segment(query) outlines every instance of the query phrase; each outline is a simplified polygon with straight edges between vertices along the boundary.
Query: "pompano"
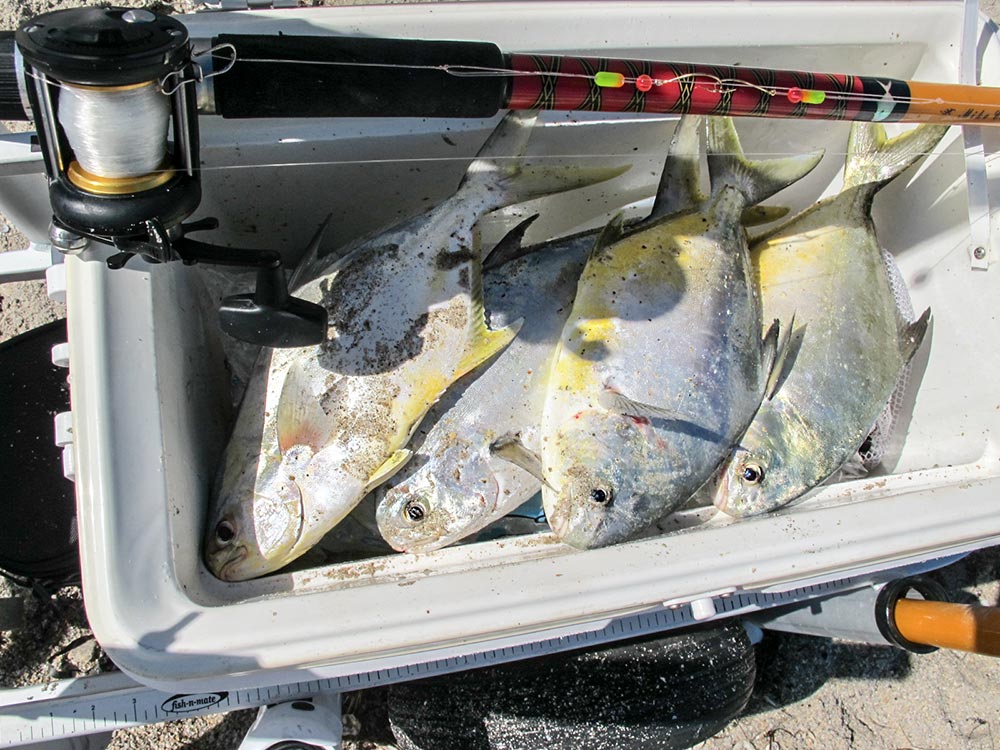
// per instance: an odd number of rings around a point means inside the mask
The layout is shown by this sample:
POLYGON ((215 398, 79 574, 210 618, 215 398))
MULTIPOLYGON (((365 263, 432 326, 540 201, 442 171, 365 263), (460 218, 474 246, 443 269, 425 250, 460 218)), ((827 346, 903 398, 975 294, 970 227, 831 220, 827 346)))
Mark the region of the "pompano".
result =
POLYGON ((571 304, 573 291, 594 237, 585 235, 572 238, 503 265, 497 274, 487 274, 485 298, 493 326, 520 318, 530 322, 509 347, 481 373, 471 373, 430 410, 426 420, 431 426, 421 442, 414 438, 412 472, 403 471, 387 483, 376 513, 379 530, 388 543, 400 551, 426 552, 451 544, 513 510, 538 491, 539 481, 525 470, 491 455, 489 445, 508 431, 519 430, 527 443, 534 446, 549 360, 571 304))
POLYGON ((764 403, 723 470, 714 492, 714 503, 729 515, 744 516, 773 510, 797 498, 826 479, 855 454, 888 401, 903 368, 923 340, 930 310, 910 324, 899 313, 870 214, 874 194, 939 142, 947 127, 922 125, 888 141, 882 125, 858 123, 851 128, 843 191, 814 205, 754 243, 752 255, 762 293, 764 317, 796 322, 791 341, 795 360, 772 400, 764 403))
POLYGON ((580 548, 600 547, 628 539, 686 501, 715 471, 750 421, 766 391, 777 348, 776 325, 761 339, 761 314, 740 218, 742 210, 804 176, 818 163, 821 153, 752 164, 744 159, 731 119, 711 118, 708 145, 712 195, 698 210, 682 213, 619 240, 610 224, 590 255, 551 370, 543 419, 541 461, 544 474, 543 500, 549 525, 563 541, 580 548))
POLYGON ((524 168, 517 156, 523 152, 534 118, 510 113, 491 134, 455 194, 437 207, 359 245, 336 260, 326 274, 304 283, 297 296, 326 306, 331 324, 327 340, 319 346, 263 352, 249 384, 224 460, 215 511, 210 520, 205 555, 209 568, 224 580, 244 580, 279 569, 308 550, 361 500, 365 493, 398 470, 410 455, 404 446, 423 415, 451 383, 504 348, 516 334, 516 325, 495 332, 486 327, 482 299, 481 260, 473 242, 473 224, 484 214, 499 207, 614 177, 623 169, 561 170, 524 168))
MULTIPOLYGON (((538 492, 542 483, 532 473, 494 454, 490 444, 503 455, 503 437, 515 434, 523 447, 536 452, 540 449, 539 432, 550 361, 571 306, 579 277, 597 234, 595 230, 525 248, 519 247, 524 225, 517 227, 489 256, 490 271, 485 275, 485 300, 494 327, 522 318, 530 325, 482 372, 471 373, 432 408, 410 446, 415 452, 411 464, 381 487, 377 519, 382 536, 398 551, 429 552, 464 538, 516 509, 538 492)), ((648 222, 692 208, 705 198, 699 192, 699 117, 687 117, 678 122, 648 222)), ((760 207, 743 221, 770 221, 784 213, 782 209, 760 207)))

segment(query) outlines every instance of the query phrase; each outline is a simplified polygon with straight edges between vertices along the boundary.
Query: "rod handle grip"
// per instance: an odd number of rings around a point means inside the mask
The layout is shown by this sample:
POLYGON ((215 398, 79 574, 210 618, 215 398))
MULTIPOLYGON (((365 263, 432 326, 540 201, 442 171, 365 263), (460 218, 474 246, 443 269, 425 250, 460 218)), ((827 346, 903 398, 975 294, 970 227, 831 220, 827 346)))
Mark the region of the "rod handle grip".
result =
MULTIPOLYGON (((497 45, 485 42, 437 41, 351 37, 223 34, 213 39, 213 46, 231 44, 236 50, 236 61, 230 70, 213 78, 216 111, 225 118, 370 117, 490 117, 503 107, 507 97, 508 76, 463 77, 435 68, 442 65, 504 68, 505 57, 497 45)), ((220 71, 231 61, 231 52, 225 49, 216 51, 212 66, 220 71)))
POLYGON ((893 615, 896 627, 902 636, 910 642, 995 656, 1000 656, 1000 608, 977 605, 961 604, 915 599, 901 598, 896 602, 893 615))

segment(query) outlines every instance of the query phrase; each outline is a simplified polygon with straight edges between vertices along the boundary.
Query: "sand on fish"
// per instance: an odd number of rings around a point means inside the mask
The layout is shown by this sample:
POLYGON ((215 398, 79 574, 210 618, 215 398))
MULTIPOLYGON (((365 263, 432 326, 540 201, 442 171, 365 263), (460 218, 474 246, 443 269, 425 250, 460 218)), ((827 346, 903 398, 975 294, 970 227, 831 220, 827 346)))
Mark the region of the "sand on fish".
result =
MULTIPOLYGON (((719 734, 696 747, 706 750, 841 750, 997 750, 1000 742, 1000 660, 945 650, 919 657, 891 647, 868 646, 806 636, 767 634, 757 649, 758 681, 748 711, 719 734)), ((15 687, 114 668, 89 634, 80 589, 71 585, 42 598, 0 579, 0 597, 12 596, 24 599, 26 628, 0 633, 0 686, 15 687)), ((256 714, 247 710, 115 731, 109 747, 168 750, 235 750, 256 714)), ((42 281, 0 285, 0 341, 65 315, 65 308, 48 301, 42 281)), ((981 551, 935 574, 960 601, 1000 605, 1000 552, 995 548, 981 551)), ((345 750, 379 750, 393 747, 385 709, 385 689, 347 694, 345 702, 345 750)), ((11 29, 29 17, 58 8, 97 4, 80 0, 0 0, 0 28, 11 29)), ((28 242, 0 215, 0 251, 24 248, 28 242)), ((188 13, 198 4, 191 0, 152 3, 166 12, 188 13)), ((1000 0, 985 0, 982 8, 995 19, 1000 18, 1000 0)), ((140 7, 150 5, 140 0, 116 0, 116 5, 140 7)), ((308 1, 308 5, 356 4, 308 1)))

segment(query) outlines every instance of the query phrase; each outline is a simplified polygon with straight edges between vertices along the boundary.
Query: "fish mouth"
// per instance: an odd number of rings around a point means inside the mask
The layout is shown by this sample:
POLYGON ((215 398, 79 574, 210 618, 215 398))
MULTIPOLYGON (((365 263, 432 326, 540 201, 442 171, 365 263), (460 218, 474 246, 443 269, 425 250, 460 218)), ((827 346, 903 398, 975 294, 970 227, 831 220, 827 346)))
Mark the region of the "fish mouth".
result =
POLYGON ((714 506, 719 510, 728 514, 732 507, 732 503, 733 499, 730 493, 730 475, 728 471, 728 464, 724 464, 722 470, 709 480, 712 485, 711 493, 714 506))
MULTIPOLYGON (((567 530, 572 512, 571 508, 567 508, 565 504, 557 500, 550 509, 546 507, 545 519, 551 530, 555 535, 561 539, 567 530)), ((561 493, 554 493, 557 499, 561 497, 561 493)))
POLYGON ((215 574, 219 579, 229 582, 233 582, 242 580, 236 576, 235 567, 246 560, 249 554, 249 550, 245 544, 239 544, 231 549, 228 554, 224 557, 215 574))
POLYGON ((558 513, 556 514, 548 515, 546 519, 551 529, 556 536, 562 539, 567 531, 567 527, 569 522, 568 515, 564 513, 558 513))

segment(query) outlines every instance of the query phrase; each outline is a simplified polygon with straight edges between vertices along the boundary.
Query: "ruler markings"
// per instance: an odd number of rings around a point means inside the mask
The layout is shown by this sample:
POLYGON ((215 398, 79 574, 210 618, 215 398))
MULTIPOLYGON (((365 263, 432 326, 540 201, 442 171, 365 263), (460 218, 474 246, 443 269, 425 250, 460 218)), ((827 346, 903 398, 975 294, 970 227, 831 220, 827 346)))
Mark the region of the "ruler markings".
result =
MULTIPOLYGON (((666 630, 694 623, 689 604, 674 608, 663 608, 613 620, 601 629, 559 636, 529 643, 513 644, 474 653, 443 657, 414 664, 378 668, 365 673, 345 675, 265 688, 229 691, 227 696, 216 704, 198 705, 183 714, 187 717, 224 712, 233 705, 249 707, 277 702, 274 698, 285 695, 297 697, 326 691, 341 691, 347 686, 372 686, 407 679, 445 673, 547 653, 556 653, 589 644, 613 641, 627 635, 634 636, 666 630)), ((102 688, 99 680, 94 683, 90 695, 76 693, 71 697, 33 697, 38 703, 23 702, 0 707, 0 746, 7 747, 39 737, 55 738, 142 723, 138 716, 140 706, 147 723, 151 715, 158 721, 177 717, 160 709, 171 696, 166 693, 139 685, 122 688, 120 682, 113 688, 102 688), (36 725, 48 715, 49 732, 36 725), (130 698, 133 710, 117 711, 130 698), (89 706, 90 717, 77 716, 89 706), (60 723, 55 721, 56 712, 60 714, 60 723)), ((720 611, 730 613, 742 610, 756 610, 814 596, 818 593, 850 588, 853 578, 833 583, 812 584, 799 589, 755 594, 739 593, 718 600, 720 611)))

